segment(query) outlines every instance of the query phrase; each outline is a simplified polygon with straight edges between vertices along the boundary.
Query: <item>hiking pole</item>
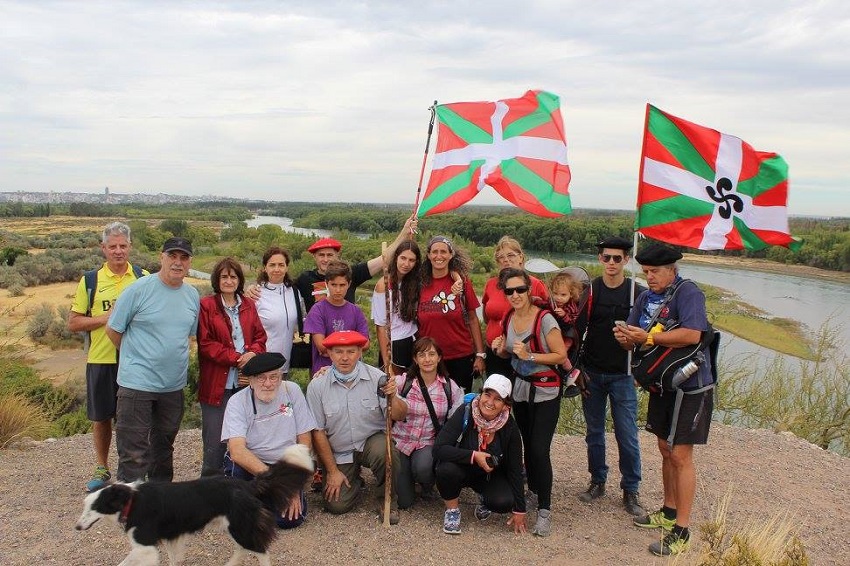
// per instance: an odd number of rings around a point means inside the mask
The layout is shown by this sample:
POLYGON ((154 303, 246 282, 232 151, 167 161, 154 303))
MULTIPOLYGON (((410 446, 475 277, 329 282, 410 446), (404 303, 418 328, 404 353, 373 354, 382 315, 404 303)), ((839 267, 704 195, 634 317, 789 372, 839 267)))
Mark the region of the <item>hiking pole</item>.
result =
MULTIPOLYGON (((390 521, 392 485, 392 404, 392 399, 387 396, 387 408, 385 434, 386 447, 385 464, 385 481, 383 515, 383 526, 390 527, 390 521)), ((391 327, 392 315, 391 311, 389 263, 393 258, 386 256, 387 242, 382 242, 383 272, 383 277, 385 289, 385 303, 386 313, 385 330, 388 347, 386 352, 382 352, 385 358, 384 363, 385 372, 389 380, 394 384, 392 353, 392 338, 391 327)))
POLYGON ((414 216, 418 213, 418 209, 424 176, 424 173, 433 130, 435 119, 437 100, 435 100, 432 106, 428 107, 431 113, 428 130, 425 149, 423 157, 419 180, 413 211, 414 216))

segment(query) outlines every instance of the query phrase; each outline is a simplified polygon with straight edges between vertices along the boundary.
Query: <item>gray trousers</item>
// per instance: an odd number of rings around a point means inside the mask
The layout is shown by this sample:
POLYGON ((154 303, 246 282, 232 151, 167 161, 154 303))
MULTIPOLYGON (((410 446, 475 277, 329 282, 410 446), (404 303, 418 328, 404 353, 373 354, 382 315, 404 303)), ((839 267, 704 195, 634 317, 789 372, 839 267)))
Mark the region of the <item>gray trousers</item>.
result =
POLYGON ((174 392, 164 393, 154 393, 119 387, 116 418, 116 444, 118 455, 117 479, 122 482, 130 482, 147 479, 154 481, 171 481, 173 477, 173 445, 182 419, 184 408, 184 393, 182 389, 174 392))
POLYGON ((397 477, 397 484, 398 504, 400 508, 405 509, 413 505, 415 495, 415 483, 422 484, 423 491, 429 490, 433 487, 435 480, 433 454, 433 446, 429 445, 414 451, 408 456, 399 451, 399 471, 397 477))
POLYGON ((234 394, 234 390, 225 389, 221 404, 217 406, 201 403, 202 423, 203 458, 201 475, 217 474, 223 471, 223 463, 227 445, 221 439, 221 434, 225 409, 229 398, 234 394))
MULTIPOLYGON (((366 440, 363 451, 354 453, 354 462, 349 464, 337 464, 338 469, 346 476, 350 486, 342 485, 339 494, 339 499, 335 501, 322 500, 325 510, 333 514, 343 514, 352 510, 356 504, 363 482, 360 473, 361 467, 368 467, 376 478, 376 497, 379 501, 383 501, 386 469, 386 446, 385 433, 381 431, 373 434, 366 440)), ((397 506, 396 488, 399 465, 398 452, 393 442, 392 451, 392 506, 397 506)), ((323 488, 328 476, 323 475, 323 488)))

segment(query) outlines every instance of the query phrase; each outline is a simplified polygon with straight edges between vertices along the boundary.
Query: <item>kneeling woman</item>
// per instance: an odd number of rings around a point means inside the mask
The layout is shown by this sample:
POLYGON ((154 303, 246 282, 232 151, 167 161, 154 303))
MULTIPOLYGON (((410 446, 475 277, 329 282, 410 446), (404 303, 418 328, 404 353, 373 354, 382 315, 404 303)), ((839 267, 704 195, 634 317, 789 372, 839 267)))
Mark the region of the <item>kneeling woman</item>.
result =
POLYGON ((459 534, 461 514, 459 507, 459 496, 463 487, 470 487, 480 495, 480 503, 475 510, 475 516, 480 520, 486 519, 492 512, 513 513, 507 524, 518 534, 526 531, 526 507, 522 474, 522 441, 518 428, 511 415, 511 383, 507 377, 494 373, 484 382, 482 394, 456 411, 439 433, 434 448, 434 456, 436 463, 436 486, 445 503, 444 532, 448 534, 459 534))
MULTIPOLYGON (((315 419, 307 404, 304 394, 296 383, 282 380, 282 367, 286 359, 279 353, 262 353, 251 359, 243 369, 243 375, 248 376, 250 386, 241 390, 230 398, 225 412, 222 433, 222 441, 227 441, 228 451, 225 457, 225 475, 248 480, 268 469, 269 465, 280 459, 285 448, 296 443, 303 444, 311 449, 311 433, 316 427, 315 419)), ((293 499, 286 510, 274 510, 278 525, 284 529, 296 527, 303 523, 307 512, 305 495, 302 489, 300 496, 293 499)))

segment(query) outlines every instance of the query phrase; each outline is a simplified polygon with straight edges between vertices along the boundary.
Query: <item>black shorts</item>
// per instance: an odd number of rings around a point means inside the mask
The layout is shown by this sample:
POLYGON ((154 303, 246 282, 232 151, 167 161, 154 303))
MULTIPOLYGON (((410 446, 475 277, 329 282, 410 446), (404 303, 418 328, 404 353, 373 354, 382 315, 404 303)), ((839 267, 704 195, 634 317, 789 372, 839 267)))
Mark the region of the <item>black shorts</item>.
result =
MULTIPOLYGON (((392 348, 393 364, 399 368, 403 368, 402 371, 406 371, 412 365, 413 359, 413 350, 414 336, 406 338, 392 341, 392 348)), ((379 368, 384 368, 385 362, 381 353, 379 351, 378 364, 379 368)))
POLYGON ((91 421, 96 422, 109 420, 115 418, 116 412, 118 386, 117 382, 118 364, 101 364, 89 363, 86 368, 87 412, 87 418, 91 421))
MULTIPOLYGON (((714 402, 714 388, 701 393, 692 395, 684 395, 679 412, 673 444, 678 445, 688 445, 707 444, 714 402)), ((670 433, 676 397, 675 393, 665 391, 663 395, 650 394, 647 416, 646 430, 663 439, 667 439, 670 433)))

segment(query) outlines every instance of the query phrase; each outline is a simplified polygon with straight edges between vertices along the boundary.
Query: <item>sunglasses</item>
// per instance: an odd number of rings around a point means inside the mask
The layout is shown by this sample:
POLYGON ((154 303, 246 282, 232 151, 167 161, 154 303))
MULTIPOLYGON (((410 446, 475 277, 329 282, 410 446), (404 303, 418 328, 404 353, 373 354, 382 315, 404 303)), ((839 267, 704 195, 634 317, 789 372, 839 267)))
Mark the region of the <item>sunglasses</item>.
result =
POLYGON ((602 259, 604 263, 608 263, 612 260, 617 264, 621 263, 625 256, 619 255, 602 254, 602 259))
POLYGON ((520 286, 509 288, 505 288, 503 291, 506 296, 511 296, 515 293, 524 294, 529 291, 529 286, 520 286))

